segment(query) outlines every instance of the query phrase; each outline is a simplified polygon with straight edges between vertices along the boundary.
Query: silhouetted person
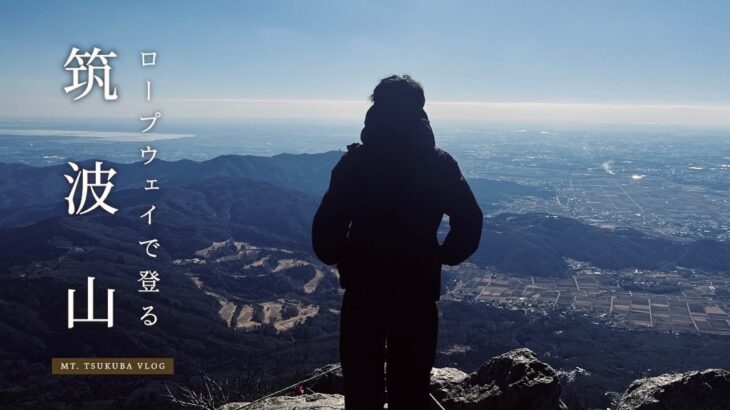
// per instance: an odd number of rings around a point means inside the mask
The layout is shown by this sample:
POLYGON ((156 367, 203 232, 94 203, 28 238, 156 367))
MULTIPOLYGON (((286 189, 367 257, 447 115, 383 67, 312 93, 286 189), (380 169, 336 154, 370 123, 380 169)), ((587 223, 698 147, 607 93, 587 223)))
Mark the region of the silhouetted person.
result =
POLYGON ((385 402, 384 364, 387 360, 387 401, 391 410, 428 408, 428 392, 430 373, 435 358, 438 323, 437 301, 440 296, 441 264, 457 265, 478 249, 484 217, 455 160, 447 153, 435 147, 434 137, 424 107, 425 99, 422 87, 408 76, 392 76, 382 80, 374 90, 361 135, 362 144, 352 144, 332 171, 330 185, 314 218, 312 236, 315 253, 325 264, 337 264, 341 285, 345 290, 341 312, 340 347, 341 362, 345 381, 346 409, 382 409, 385 402), (450 229, 442 245, 437 241, 437 230, 444 214, 449 215, 450 229))

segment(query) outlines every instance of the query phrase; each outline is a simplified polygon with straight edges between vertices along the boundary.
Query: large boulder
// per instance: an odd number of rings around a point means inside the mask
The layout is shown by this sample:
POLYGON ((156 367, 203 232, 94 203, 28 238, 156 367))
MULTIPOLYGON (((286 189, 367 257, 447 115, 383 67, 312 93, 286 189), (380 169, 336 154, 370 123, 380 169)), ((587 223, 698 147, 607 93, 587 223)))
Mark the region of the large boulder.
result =
POLYGON ((730 409, 730 372, 720 369, 710 369, 702 371, 696 371, 674 374, 666 374, 659 376, 635 380, 620 398, 617 410, 688 410, 692 409, 715 410, 723 410, 730 409))
MULTIPOLYGON (((475 409, 484 408, 479 406, 486 405, 486 398, 497 392, 493 386, 480 386, 471 384, 469 375, 457 369, 451 368, 433 368, 431 374, 431 378, 430 389, 431 393, 439 402, 443 406, 449 410, 475 409)), ((434 402, 431 409, 438 409, 434 402)))
POLYGON ((466 373, 458 369, 446 367, 448 368, 433 368, 431 372, 430 381, 430 385, 431 391, 448 396, 448 392, 456 386, 460 386, 464 384, 470 376, 466 373))
POLYGON ((537 410, 557 410, 566 408, 560 399, 561 387, 555 371, 547 364, 539 361, 530 349, 517 349, 492 358, 474 373, 463 378, 459 375, 454 375, 451 381, 440 381, 437 385, 432 377, 432 393, 447 410, 487 409, 502 410, 512 409, 537 410))

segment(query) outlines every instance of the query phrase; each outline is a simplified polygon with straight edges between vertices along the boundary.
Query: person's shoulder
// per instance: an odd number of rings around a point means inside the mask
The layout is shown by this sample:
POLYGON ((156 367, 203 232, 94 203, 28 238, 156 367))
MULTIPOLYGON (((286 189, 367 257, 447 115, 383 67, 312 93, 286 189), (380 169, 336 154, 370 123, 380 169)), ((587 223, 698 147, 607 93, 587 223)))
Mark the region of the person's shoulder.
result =
POLYGON ((358 155, 362 152, 363 148, 363 144, 359 143, 353 143, 348 145, 347 146, 347 150, 344 155, 345 156, 349 156, 347 155, 354 156, 358 155))
POLYGON ((439 148, 434 148, 434 155, 438 164, 443 167, 450 168, 456 167, 458 170, 458 164, 456 160, 446 151, 439 148))
POLYGON ((456 162, 452 156, 446 151, 437 147, 434 147, 434 152, 436 157, 443 161, 456 162))
POLYGON ((361 159, 364 155, 364 146, 359 143, 354 143, 347 145, 347 149, 342 156, 340 160, 340 163, 350 164, 356 162, 361 159))
POLYGON ((456 181, 462 178, 461 170, 456 160, 447 152, 439 148, 434 148, 434 163, 433 172, 438 175, 438 179, 444 182, 448 187, 456 181))
POLYGON ((363 156, 363 148, 362 144, 358 143, 352 143, 347 146, 347 149, 340 158, 334 169, 335 172, 345 172, 352 169, 357 166, 363 156))

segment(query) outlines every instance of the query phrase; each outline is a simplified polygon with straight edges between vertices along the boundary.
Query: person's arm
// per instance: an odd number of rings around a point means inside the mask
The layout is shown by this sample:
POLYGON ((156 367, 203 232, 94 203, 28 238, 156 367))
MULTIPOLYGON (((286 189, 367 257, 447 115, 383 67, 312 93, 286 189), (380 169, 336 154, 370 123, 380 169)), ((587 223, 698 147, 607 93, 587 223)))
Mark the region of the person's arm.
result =
POLYGON ((462 262, 477 250, 481 237, 483 222, 483 214, 468 184, 462 174, 455 160, 449 157, 446 178, 446 205, 445 212, 449 217, 450 229, 441 247, 441 260, 443 264, 456 265, 462 262))
POLYGON ((320 260, 326 264, 331 265, 338 262, 347 237, 350 223, 352 219, 352 202, 346 169, 349 154, 345 154, 331 172, 330 184, 314 217, 312 228, 312 243, 314 251, 320 260))

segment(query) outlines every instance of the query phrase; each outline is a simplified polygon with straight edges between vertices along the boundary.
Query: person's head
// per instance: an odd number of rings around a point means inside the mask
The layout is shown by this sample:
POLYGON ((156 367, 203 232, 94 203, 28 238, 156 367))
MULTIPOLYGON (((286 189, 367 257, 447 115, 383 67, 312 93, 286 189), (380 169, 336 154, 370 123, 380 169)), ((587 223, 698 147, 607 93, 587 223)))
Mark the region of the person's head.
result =
POLYGON ((414 80, 408 75, 392 75, 381 80, 374 90, 370 98, 374 105, 398 111, 420 111, 425 106, 425 98, 423 89, 420 83, 414 80))

